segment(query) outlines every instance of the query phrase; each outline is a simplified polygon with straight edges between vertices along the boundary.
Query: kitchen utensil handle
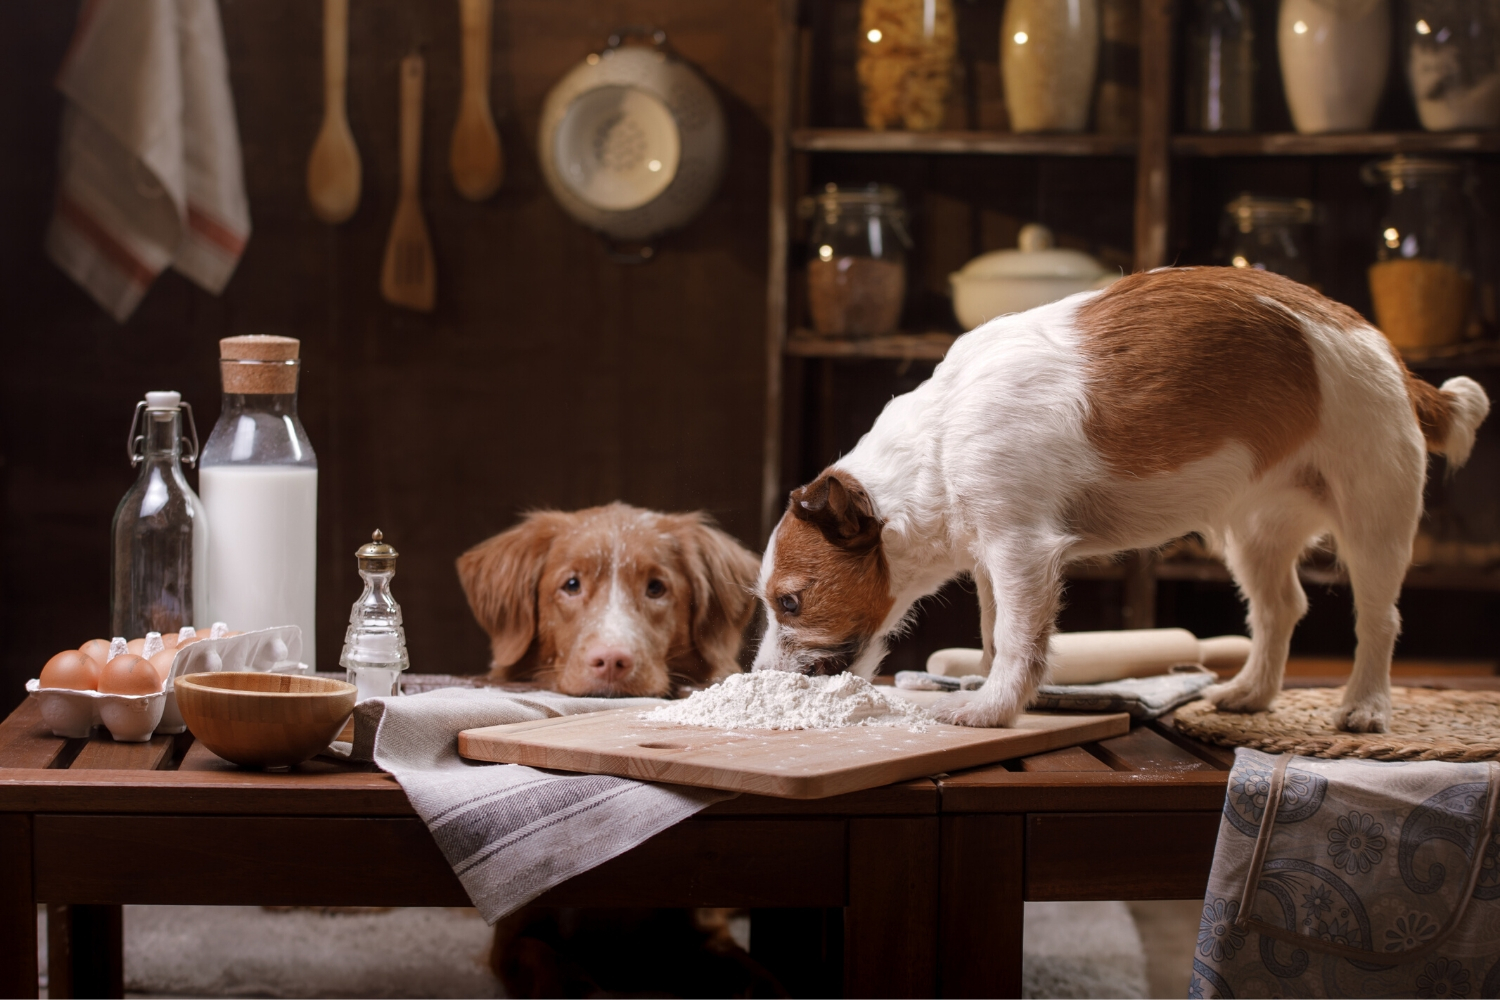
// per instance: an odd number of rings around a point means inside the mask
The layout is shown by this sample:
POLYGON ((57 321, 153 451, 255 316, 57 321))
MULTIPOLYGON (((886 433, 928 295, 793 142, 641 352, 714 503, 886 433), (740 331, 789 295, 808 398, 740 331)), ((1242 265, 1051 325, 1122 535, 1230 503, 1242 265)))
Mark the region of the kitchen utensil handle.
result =
POLYGON ((345 110, 347 63, 348 0, 324 0, 324 84, 326 112, 343 117, 345 110))
POLYGON ((403 196, 409 195, 416 196, 419 186, 423 86, 425 67, 423 57, 414 54, 403 58, 401 65, 400 140, 401 192, 403 196))
POLYGON ((478 100, 483 107, 488 105, 488 87, 493 6, 493 0, 459 0, 462 41, 462 83, 464 100, 478 100))

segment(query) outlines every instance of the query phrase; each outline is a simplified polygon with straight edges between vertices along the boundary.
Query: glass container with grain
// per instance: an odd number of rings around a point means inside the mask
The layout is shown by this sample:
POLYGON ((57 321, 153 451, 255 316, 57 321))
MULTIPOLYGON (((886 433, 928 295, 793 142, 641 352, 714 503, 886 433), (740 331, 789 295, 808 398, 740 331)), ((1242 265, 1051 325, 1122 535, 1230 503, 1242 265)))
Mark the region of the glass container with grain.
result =
POLYGON ((1420 354, 1456 343, 1465 336, 1474 294, 1470 221, 1476 211, 1467 184, 1469 173, 1464 162, 1444 159, 1398 156, 1365 165, 1361 174, 1367 183, 1386 190, 1386 206, 1376 232, 1376 261, 1369 269, 1369 282, 1378 325, 1396 347, 1407 353, 1420 354))
POLYGON ((799 208, 804 218, 811 218, 807 268, 808 295, 813 331, 824 336, 873 337, 896 331, 904 302, 906 279, 905 251, 910 245, 901 193, 893 187, 874 184, 851 189, 828 183, 820 194, 802 199, 799 208))

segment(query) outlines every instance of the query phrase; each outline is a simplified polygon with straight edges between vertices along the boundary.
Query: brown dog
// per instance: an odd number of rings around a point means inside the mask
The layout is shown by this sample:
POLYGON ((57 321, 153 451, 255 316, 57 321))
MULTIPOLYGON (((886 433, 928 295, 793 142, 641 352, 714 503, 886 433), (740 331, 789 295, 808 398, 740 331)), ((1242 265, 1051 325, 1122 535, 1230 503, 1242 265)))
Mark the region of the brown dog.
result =
POLYGON ((492 678, 509 681, 527 681, 573 696, 671 696, 679 685, 709 684, 741 669, 737 657, 754 607, 752 595, 760 560, 701 513, 664 514, 617 503, 573 512, 541 511, 529 514, 519 525, 470 549, 456 563, 474 617, 491 637, 492 678))

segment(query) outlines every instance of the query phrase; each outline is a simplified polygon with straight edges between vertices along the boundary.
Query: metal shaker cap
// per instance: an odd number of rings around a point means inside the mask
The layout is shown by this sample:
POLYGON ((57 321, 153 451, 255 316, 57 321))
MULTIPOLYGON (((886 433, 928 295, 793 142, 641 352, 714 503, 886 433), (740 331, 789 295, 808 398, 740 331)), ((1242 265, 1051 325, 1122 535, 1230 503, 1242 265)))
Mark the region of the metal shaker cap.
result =
POLYGON ((372 534, 372 540, 359 548, 355 553, 360 570, 368 572, 393 572, 399 552, 383 540, 383 533, 377 528, 372 534))

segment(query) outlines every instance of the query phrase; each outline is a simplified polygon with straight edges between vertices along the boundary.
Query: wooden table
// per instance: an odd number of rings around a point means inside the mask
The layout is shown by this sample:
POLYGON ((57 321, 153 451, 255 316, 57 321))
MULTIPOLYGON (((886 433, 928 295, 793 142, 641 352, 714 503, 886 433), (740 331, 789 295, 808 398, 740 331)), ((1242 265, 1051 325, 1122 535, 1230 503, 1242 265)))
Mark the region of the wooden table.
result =
MULTIPOLYGON (((824 800, 794 801, 745 796, 720 804, 547 893, 539 902, 559 905, 752 907, 752 950, 797 993, 837 990, 856 996, 1019 996, 1023 900, 1201 897, 1207 879, 1229 756, 1148 726, 1097 744, 824 800)), ((435 906, 469 905, 464 891, 394 779, 374 771, 317 760, 284 774, 247 773, 228 766, 187 735, 135 744, 53 738, 29 700, 0 725, 0 996, 36 996, 36 902, 49 906, 49 986, 53 997, 122 995, 121 907, 123 903, 435 906), (105 843, 113 855, 157 863, 110 866, 100 863, 105 843)))

